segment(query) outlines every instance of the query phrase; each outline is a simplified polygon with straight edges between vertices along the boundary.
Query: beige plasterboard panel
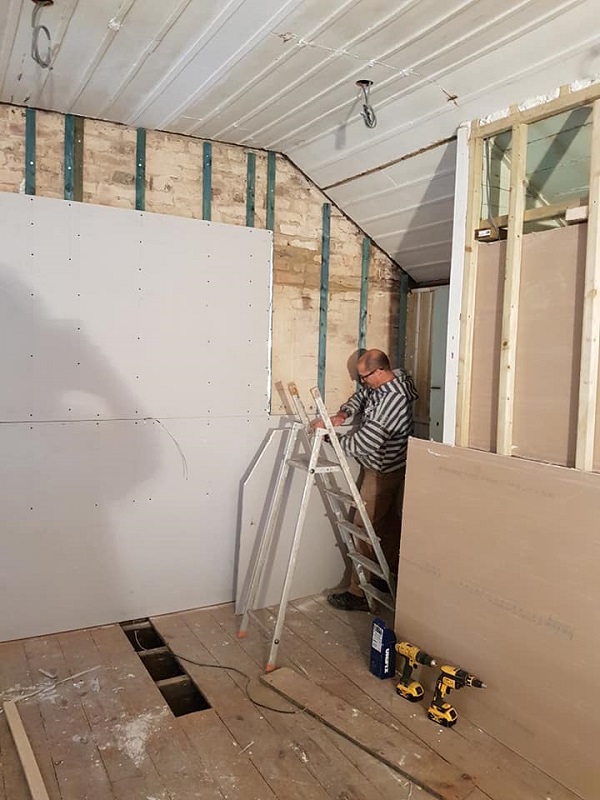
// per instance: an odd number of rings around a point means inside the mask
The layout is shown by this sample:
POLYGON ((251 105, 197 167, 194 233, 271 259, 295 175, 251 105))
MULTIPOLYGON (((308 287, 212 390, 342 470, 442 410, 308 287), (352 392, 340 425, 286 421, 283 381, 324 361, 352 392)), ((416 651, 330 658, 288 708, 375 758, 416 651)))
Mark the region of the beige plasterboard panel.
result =
MULTIPOLYGON (((409 449, 396 615, 396 632, 438 657, 438 664, 453 664, 474 673, 489 685, 484 691, 468 688, 447 698, 468 719, 587 800, 596 800, 598 788, 597 743, 600 732, 596 701, 600 688, 597 665, 600 658, 600 640, 597 634, 600 599, 597 577, 600 543, 595 533, 600 512, 600 477, 590 473, 412 439, 409 449)), ((429 687, 436 677, 433 670, 421 671, 421 677, 429 687)))
MULTIPOLYGON (((564 465, 573 465, 575 453, 583 281, 585 260, 586 224, 525 235, 523 239, 519 320, 517 337, 513 443, 513 455, 564 465)), ((505 242, 476 245, 479 249, 472 372, 470 447, 495 451, 505 242)))
POLYGON ((523 238, 519 324, 517 340, 513 444, 513 454, 568 466, 574 466, 575 455, 584 275, 587 225, 578 225, 527 235, 523 238))
POLYGON ((600 411, 599 413, 600 405, 600 379, 598 385, 599 386, 597 400, 597 412, 595 432, 594 460, 593 467, 594 471, 600 472, 600 426, 599 421, 600 411))

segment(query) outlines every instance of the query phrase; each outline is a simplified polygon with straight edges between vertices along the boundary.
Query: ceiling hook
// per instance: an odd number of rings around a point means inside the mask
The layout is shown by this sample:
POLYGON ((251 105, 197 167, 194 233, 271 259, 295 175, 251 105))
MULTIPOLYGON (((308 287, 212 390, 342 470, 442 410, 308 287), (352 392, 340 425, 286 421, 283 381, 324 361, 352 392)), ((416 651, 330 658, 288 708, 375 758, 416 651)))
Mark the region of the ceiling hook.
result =
POLYGON ((366 79, 356 80, 356 84, 362 92, 363 100, 361 115, 367 128, 371 129, 375 128, 377 124, 377 120, 375 112, 370 102, 370 90, 373 84, 373 81, 366 79))
POLYGON ((50 32, 47 26, 43 25, 38 22, 39 15, 44 7, 48 7, 53 5, 54 0, 33 0, 34 6, 31 23, 32 33, 31 56, 36 63, 41 67, 45 69, 50 67, 52 56, 52 41, 50 32), (46 54, 42 55, 40 51, 40 34, 43 33, 46 39, 46 54))

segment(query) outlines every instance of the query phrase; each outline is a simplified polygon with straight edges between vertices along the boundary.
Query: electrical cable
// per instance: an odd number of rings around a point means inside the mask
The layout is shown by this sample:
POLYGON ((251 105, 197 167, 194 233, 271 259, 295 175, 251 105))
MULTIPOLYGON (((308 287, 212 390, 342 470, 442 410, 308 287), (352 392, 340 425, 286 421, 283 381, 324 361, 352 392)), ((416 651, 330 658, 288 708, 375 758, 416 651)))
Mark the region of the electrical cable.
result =
POLYGON ((53 3, 43 0, 34 0, 35 5, 32 14, 32 22, 31 20, 32 32, 31 57, 39 66, 45 69, 50 67, 52 57, 52 41, 50 32, 47 26, 38 23, 38 18, 43 7, 53 3), (40 54, 39 43, 40 33, 44 33, 47 39, 47 49, 45 57, 40 54))
POLYGON ((244 688, 244 692, 249 701, 256 706, 277 713, 290 715, 300 713, 303 709, 293 710, 286 710, 274 707, 264 704, 252 697, 249 690, 249 685, 251 681, 251 677, 241 670, 236 667, 217 664, 212 664, 195 661, 179 654, 171 650, 171 652, 175 657, 199 667, 204 667, 232 671, 242 676, 246 681, 244 688))
MULTIPOLYGON (((246 682, 243 690, 245 695, 252 704, 263 709, 277 713, 284 714, 295 714, 300 712, 297 710, 286 710, 274 707, 264 704, 252 697, 249 688, 250 683, 252 679, 248 674, 236 667, 217 664, 213 664, 196 661, 177 653, 169 648, 170 653, 176 658, 199 667, 203 667, 235 672, 244 678, 246 682)), ((141 643, 138 636, 138 631, 134 629, 134 637, 137 644, 141 650, 145 651, 149 648, 144 647, 141 643)))
POLYGON ((189 472, 187 460, 181 446, 177 440, 162 421, 160 419, 153 417, 144 417, 143 421, 152 421, 157 423, 164 429, 176 446, 181 458, 182 463, 183 475, 185 480, 189 480, 189 472))

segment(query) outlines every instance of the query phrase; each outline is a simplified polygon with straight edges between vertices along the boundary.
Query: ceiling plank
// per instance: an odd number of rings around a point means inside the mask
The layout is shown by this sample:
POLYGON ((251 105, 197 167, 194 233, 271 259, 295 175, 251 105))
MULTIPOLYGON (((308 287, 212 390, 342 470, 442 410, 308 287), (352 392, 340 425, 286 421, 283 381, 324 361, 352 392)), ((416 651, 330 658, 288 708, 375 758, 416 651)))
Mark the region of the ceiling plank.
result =
POLYGON ((24 0, 10 0, 10 4, 5 19, 3 34, 0 46, 0 74, 1 78, 0 85, 0 96, 4 96, 4 87, 8 74, 8 67, 15 39, 24 0))
POLYGON ((276 25, 290 13, 296 4, 296 0, 286 0, 282 5, 280 0, 263 0, 258 11, 256 5, 248 0, 230 0, 210 29, 206 30, 193 46, 130 117, 129 122, 143 121, 146 126, 168 129, 173 121, 181 115, 182 111, 202 93, 206 85, 212 84, 233 66, 239 64, 246 53, 250 51, 263 33, 271 26, 276 25), (165 106, 163 94, 166 86, 170 87, 169 95, 165 106), (227 26, 235 11, 235 20, 227 26), (199 71, 197 61, 202 63, 199 71), (163 98, 162 106, 158 101, 163 98))

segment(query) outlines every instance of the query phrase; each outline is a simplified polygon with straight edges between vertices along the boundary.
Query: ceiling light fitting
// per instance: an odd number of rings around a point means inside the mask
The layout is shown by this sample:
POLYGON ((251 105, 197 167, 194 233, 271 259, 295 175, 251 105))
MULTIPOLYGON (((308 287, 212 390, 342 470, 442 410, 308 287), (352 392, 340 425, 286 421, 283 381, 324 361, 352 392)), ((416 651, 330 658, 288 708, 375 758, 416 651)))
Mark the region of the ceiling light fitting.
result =
POLYGON ((370 102, 370 90, 373 84, 373 81, 366 79, 361 79, 356 82, 356 84, 362 92, 363 102, 361 113, 361 115, 367 128, 371 129, 375 128, 377 124, 377 120, 375 112, 370 102))
POLYGON ((53 0, 32 0, 34 4, 34 8, 32 14, 32 32, 31 55, 33 60, 42 68, 49 68, 51 62, 52 52, 52 42, 50 32, 46 26, 39 24, 38 19, 41 12, 44 7, 53 5, 53 0), (46 54, 42 57, 39 47, 39 39, 42 32, 47 39, 46 54))

